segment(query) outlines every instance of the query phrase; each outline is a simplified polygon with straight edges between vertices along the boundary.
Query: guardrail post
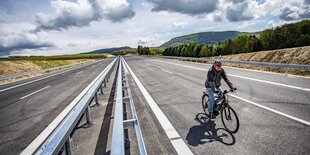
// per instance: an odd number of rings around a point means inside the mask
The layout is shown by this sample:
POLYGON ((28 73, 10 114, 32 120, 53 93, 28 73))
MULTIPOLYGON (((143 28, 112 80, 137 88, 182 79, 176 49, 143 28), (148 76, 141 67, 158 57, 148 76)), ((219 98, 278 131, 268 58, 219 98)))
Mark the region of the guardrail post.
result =
POLYGON ((69 137, 65 143, 64 148, 64 150, 66 155, 71 155, 72 154, 72 150, 71 146, 72 146, 71 138, 69 137))
POLYGON ((104 78, 103 85, 105 88, 106 86, 107 80, 105 79, 104 78))
POLYGON ((103 87, 101 83, 100 90, 100 94, 103 94, 103 87))
POLYGON ((98 99, 98 94, 96 93, 94 97, 95 99, 95 103, 98 104, 99 104, 98 99))
POLYGON ((88 106, 85 111, 86 122, 83 126, 84 128, 88 128, 94 126, 95 124, 95 122, 93 121, 91 121, 90 114, 90 110, 89 106, 88 106))

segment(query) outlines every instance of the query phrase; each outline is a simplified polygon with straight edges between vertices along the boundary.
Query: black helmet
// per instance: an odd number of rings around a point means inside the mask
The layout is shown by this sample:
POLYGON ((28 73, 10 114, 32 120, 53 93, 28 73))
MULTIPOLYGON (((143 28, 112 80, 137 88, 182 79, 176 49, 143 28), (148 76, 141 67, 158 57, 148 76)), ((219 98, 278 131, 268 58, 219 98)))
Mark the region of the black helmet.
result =
POLYGON ((215 60, 214 62, 214 66, 222 66, 222 62, 219 60, 215 60))

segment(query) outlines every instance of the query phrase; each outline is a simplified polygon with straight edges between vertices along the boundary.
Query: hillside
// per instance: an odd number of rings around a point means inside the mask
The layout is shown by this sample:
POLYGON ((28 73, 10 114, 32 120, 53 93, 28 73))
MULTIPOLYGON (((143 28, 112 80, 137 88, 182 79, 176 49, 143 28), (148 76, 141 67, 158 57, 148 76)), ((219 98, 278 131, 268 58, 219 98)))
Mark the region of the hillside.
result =
MULTIPOLYGON (((303 46, 305 47, 290 48, 273 50, 263 51, 248 53, 229 55, 221 56, 220 59, 231 60, 251 61, 262 62, 280 63, 289 64, 303 64, 310 65, 310 46, 303 46)), ((214 58, 220 58, 218 57, 211 57, 214 58)))
POLYGON ((160 46, 161 47, 168 47, 180 45, 192 42, 196 42, 196 43, 201 45, 210 44, 208 45, 213 44, 229 39, 235 38, 241 35, 256 35, 260 34, 257 32, 253 33, 234 31, 224 31, 220 32, 204 32, 196 33, 188 35, 180 36, 172 39, 160 46))
POLYGON ((81 54, 97 54, 110 53, 121 50, 130 49, 132 48, 128 46, 123 46, 125 47, 116 47, 112 48, 100 49, 89 52, 83 53, 81 54))

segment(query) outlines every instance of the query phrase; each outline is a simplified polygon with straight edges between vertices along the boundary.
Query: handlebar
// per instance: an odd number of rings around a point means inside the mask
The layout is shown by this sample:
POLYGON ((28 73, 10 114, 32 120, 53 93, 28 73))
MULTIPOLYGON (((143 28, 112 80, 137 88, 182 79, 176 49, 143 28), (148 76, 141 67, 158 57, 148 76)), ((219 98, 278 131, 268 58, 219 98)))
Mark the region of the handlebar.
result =
POLYGON ((229 90, 224 90, 224 92, 222 93, 226 94, 230 92, 233 92, 237 90, 237 88, 233 88, 231 89, 228 91, 229 90))
MULTIPOLYGON (((229 90, 225 90, 224 89, 223 94, 227 94, 227 93, 236 91, 237 89, 238 88, 233 88, 229 90)), ((214 93, 217 94, 221 91, 218 90, 215 90, 214 93)))

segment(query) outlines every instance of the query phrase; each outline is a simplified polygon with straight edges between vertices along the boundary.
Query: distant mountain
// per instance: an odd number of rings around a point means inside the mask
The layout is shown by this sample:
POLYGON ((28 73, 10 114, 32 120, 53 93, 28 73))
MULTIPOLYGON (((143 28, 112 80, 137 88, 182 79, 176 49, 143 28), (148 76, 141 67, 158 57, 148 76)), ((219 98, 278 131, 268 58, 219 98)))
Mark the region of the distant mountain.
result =
POLYGON ((196 42, 196 43, 201 45, 208 44, 215 44, 219 42, 223 41, 227 39, 231 39, 237 37, 241 35, 259 35, 259 32, 250 33, 246 32, 232 31, 223 31, 221 32, 203 32, 186 35, 182 36, 176 37, 172 39, 160 46, 161 47, 167 47, 180 45, 192 42, 196 42))
POLYGON ((121 50, 127 49, 131 49, 131 47, 127 46, 123 46, 125 47, 116 47, 112 48, 100 49, 89 52, 81 53, 84 54, 97 54, 110 53, 121 50))

